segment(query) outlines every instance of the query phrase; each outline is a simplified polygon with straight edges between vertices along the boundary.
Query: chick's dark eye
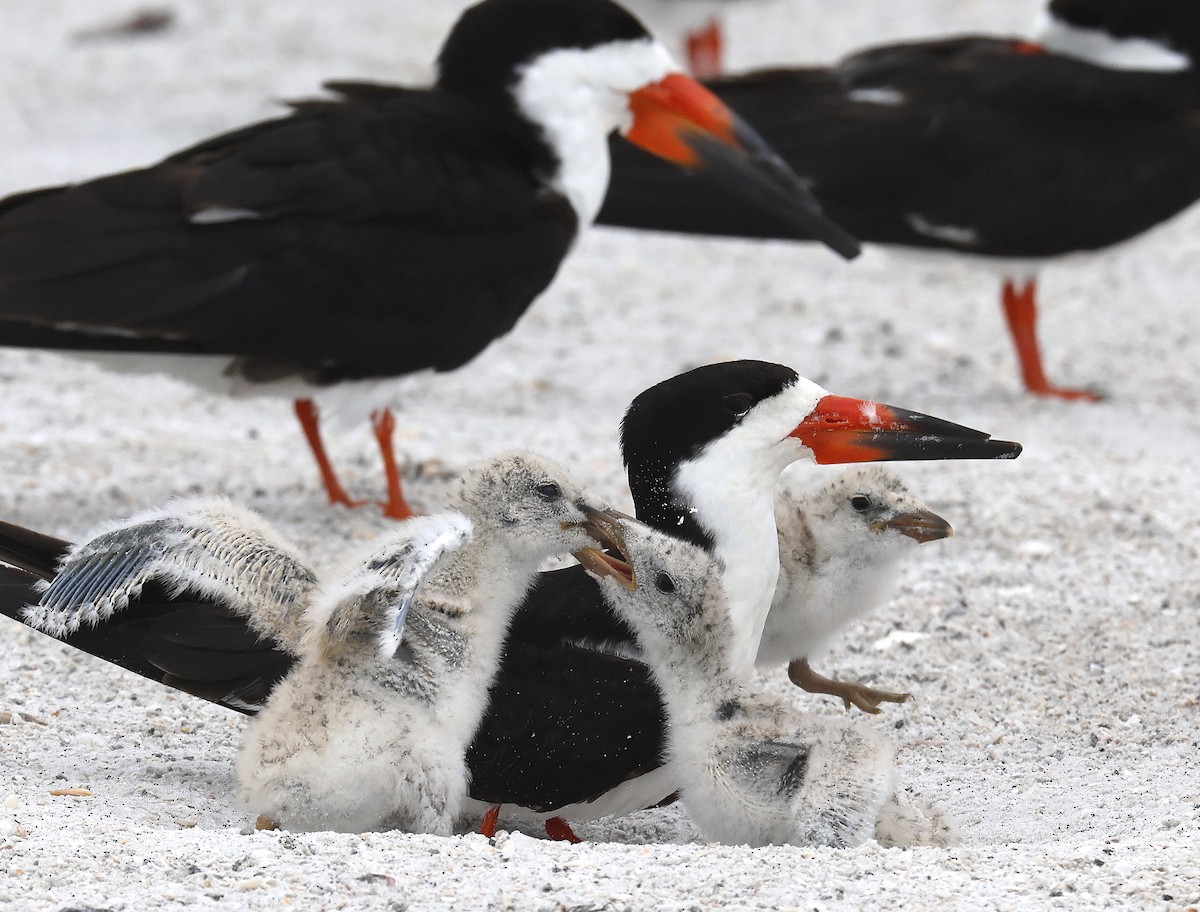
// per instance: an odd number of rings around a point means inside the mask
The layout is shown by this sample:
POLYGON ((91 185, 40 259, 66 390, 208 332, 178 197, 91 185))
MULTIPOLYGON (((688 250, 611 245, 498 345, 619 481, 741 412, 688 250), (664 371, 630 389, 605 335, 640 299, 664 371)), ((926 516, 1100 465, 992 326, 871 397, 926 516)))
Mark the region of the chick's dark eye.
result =
POLYGON ((655 583, 656 588, 661 592, 666 593, 670 593, 674 592, 676 587, 673 579, 669 574, 664 571, 659 573, 656 578, 655 583))
POLYGON ((545 482, 536 486, 535 491, 541 497, 547 500, 556 500, 562 497, 562 492, 558 484, 551 482, 545 482))
POLYGON ((753 407, 753 399, 749 394, 741 393, 736 394, 730 394, 723 399, 724 408, 731 414, 738 417, 745 415, 753 407))
POLYGON ((853 509, 859 512, 865 512, 870 507, 871 503, 870 498, 865 495, 860 494, 851 497, 850 502, 853 509))

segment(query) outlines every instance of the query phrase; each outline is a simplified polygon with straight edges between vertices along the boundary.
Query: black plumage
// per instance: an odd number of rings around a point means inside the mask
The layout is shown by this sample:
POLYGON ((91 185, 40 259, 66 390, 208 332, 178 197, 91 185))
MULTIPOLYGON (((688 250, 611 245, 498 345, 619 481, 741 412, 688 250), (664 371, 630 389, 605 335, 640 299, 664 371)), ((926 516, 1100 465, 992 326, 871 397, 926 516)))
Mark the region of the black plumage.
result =
MULTIPOLYGON (((1191 72, 1135 72, 1109 69, 1058 54, 1032 52, 1025 41, 966 37, 880 47, 852 56, 835 68, 779 69, 708 81, 714 92, 739 109, 820 197, 827 213, 862 240, 884 244, 945 249, 998 257, 1039 259, 1075 251, 1099 249, 1136 236, 1190 206, 1200 195, 1200 174, 1192 165, 1200 151, 1200 83, 1191 72)), ((763 214, 735 208, 701 176, 674 175, 640 152, 613 147, 613 178, 597 223, 692 233, 803 240, 801 233, 763 214)))
POLYGON ((553 277, 577 230, 576 217, 565 197, 549 191, 535 175, 547 156, 532 126, 523 121, 480 117, 474 104, 449 93, 343 83, 331 85, 341 99, 299 104, 291 116, 241 129, 173 155, 162 164, 73 186, 26 194, 0 203, 0 344, 52 344, 65 326, 68 348, 197 352, 236 356, 229 370, 252 382, 296 374, 316 384, 460 366, 509 329, 553 277))
MULTIPOLYGON (((1023 40, 973 36, 883 46, 854 55, 832 68, 773 69, 708 82, 716 94, 739 109, 820 197, 828 214, 863 241, 1009 260, 1002 301, 1027 391, 1069 399, 1097 399, 1096 392, 1057 386, 1046 378, 1036 332, 1036 265, 1049 258, 1079 251, 1097 251, 1136 237, 1174 217, 1200 199, 1200 85, 1193 59, 1200 46, 1200 16, 1194 3, 1177 0, 1052 0, 1049 10, 1064 33, 1055 52, 1023 40), (1089 41, 1135 40, 1154 47, 1163 70, 1117 69, 1079 59, 1089 41)), ((699 234, 803 240, 806 232, 767 213, 732 207, 728 196, 702 175, 689 178, 669 173, 636 150, 613 148, 613 178, 597 223, 699 234)))

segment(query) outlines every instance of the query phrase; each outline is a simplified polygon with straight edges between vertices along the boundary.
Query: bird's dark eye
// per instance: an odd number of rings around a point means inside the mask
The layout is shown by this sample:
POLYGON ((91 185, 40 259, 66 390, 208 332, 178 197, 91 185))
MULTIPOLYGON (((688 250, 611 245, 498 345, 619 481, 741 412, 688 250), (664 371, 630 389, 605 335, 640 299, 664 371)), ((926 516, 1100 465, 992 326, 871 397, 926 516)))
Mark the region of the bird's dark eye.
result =
POLYGON ((552 501, 562 498, 562 491, 558 484, 553 482, 544 482, 536 486, 535 490, 538 495, 543 498, 552 501))
POLYGON ((664 571, 659 573, 656 578, 655 583, 656 588, 661 592, 666 593, 670 593, 674 592, 676 587, 673 579, 669 574, 664 571))
POLYGON ((753 399, 749 394, 741 393, 727 395, 723 400, 724 408, 731 414, 738 417, 745 415, 753 406, 753 399))
POLYGON ((851 497, 850 502, 853 509, 859 512, 864 512, 868 510, 871 505, 871 501, 869 497, 865 495, 859 494, 851 497))

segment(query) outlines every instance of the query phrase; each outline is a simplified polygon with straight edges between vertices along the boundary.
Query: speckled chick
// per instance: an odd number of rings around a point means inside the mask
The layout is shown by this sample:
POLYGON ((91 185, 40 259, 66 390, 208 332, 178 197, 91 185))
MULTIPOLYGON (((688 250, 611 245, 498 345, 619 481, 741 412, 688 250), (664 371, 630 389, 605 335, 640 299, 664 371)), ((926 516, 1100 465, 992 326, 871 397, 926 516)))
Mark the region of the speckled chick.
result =
POLYGON ((785 489, 775 503, 780 557, 780 574, 755 662, 761 669, 787 663, 792 681, 809 692, 835 695, 867 712, 878 713, 880 702, 905 702, 911 695, 879 690, 860 684, 829 679, 814 671, 809 662, 822 656, 837 633, 885 601, 893 588, 901 560, 918 544, 952 536, 951 526, 916 499, 893 471, 877 465, 851 469, 829 484, 801 497, 785 489))
POLYGON ((579 553, 582 564, 599 579, 610 608, 634 629, 663 697, 669 721, 668 760, 686 810, 705 838, 728 844, 788 844, 844 847, 858 845, 873 835, 878 817, 894 791, 893 749, 888 740, 865 725, 800 714, 782 701, 751 693, 731 672, 733 629, 717 563, 698 547, 627 520, 620 523, 636 589, 631 591, 619 565, 594 548, 579 553))
POLYGON ((274 692, 264 711, 249 724, 236 765, 243 799, 251 811, 286 829, 357 831, 392 829, 448 835, 468 787, 465 750, 481 718, 509 620, 544 559, 606 540, 593 521, 608 514, 557 466, 532 454, 514 453, 484 462, 467 472, 447 514, 415 518, 373 545, 352 571, 316 597, 301 660, 274 692))

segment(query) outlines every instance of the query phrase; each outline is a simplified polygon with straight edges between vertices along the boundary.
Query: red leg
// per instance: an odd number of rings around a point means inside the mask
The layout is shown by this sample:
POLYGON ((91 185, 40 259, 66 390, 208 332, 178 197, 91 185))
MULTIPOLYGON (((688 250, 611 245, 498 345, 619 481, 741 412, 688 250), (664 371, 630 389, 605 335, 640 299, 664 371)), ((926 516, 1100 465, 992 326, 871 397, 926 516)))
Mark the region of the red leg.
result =
POLYGON ((715 18, 710 20, 702 29, 688 34, 686 38, 686 49, 689 67, 693 76, 700 78, 705 78, 720 75, 722 71, 723 37, 719 21, 715 18))
POLYGON ((352 508, 363 505, 364 501, 353 501, 339 482, 329 460, 322 442, 319 429, 319 412, 312 399, 304 398, 294 400, 294 410, 318 467, 330 503, 343 505, 352 508))
POLYGON ((578 844, 582 842, 580 838, 574 834, 569 824, 561 818, 557 817, 547 818, 544 824, 545 830, 548 836, 552 839, 558 841, 566 841, 572 844, 578 844))
POLYGON ((1024 383, 1027 391, 1036 395, 1050 396, 1070 400, 1098 401, 1102 398, 1093 392, 1054 386, 1048 382, 1043 367, 1036 332, 1036 281, 1030 279, 1018 290, 1014 282, 1006 279, 1003 290, 1003 305, 1008 325, 1016 350, 1024 383))
POLYGON ((496 827, 501 808, 501 804, 495 804, 488 809, 484 814, 477 832, 486 837, 491 838, 495 837, 496 827))
POLYGON ((385 408, 379 411, 373 412, 371 418, 373 431, 379 446, 384 466, 387 488, 387 501, 381 504, 385 516, 402 521, 416 515, 405 499, 402 490, 400 476, 393 448, 392 441, 395 425, 395 421, 390 409, 385 408))

